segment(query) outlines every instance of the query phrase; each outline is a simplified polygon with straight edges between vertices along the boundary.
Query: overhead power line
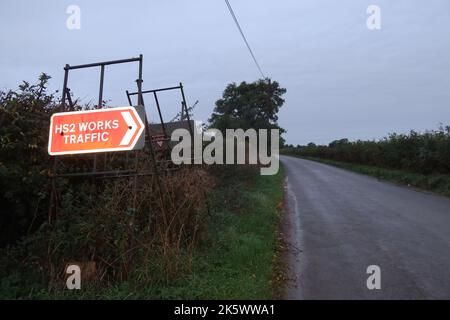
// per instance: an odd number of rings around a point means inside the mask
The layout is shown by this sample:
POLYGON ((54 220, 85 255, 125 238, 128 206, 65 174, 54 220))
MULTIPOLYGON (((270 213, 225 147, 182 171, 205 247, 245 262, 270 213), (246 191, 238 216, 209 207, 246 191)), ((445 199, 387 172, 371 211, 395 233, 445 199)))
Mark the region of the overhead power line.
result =
POLYGON ((255 56, 245 36, 241 27, 233 10, 228 0, 225 0, 226 3, 230 13, 242 37, 254 61, 262 77, 265 78, 265 76, 258 62, 257 61, 255 56))

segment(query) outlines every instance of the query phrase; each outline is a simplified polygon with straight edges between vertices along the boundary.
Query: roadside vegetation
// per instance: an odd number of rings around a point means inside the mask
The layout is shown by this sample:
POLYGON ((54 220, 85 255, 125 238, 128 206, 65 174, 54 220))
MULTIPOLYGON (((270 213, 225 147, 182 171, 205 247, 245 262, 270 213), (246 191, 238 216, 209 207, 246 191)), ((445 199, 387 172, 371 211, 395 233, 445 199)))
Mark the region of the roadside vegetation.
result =
POLYGON ((211 198, 212 213, 207 233, 207 246, 202 247, 195 255, 193 271, 179 282, 164 289, 160 297, 164 299, 182 298, 191 299, 269 299, 273 298, 280 285, 275 278, 274 268, 278 262, 276 244, 277 228, 279 224, 281 215, 280 206, 283 196, 283 171, 281 170, 274 176, 259 176, 259 168, 255 166, 226 166, 213 168, 218 185, 211 198))
MULTIPOLYGON (((59 104, 54 95, 47 92, 48 75, 42 75, 37 84, 23 83, 17 91, 0 92, 0 288, 0 299, 82 299, 89 298, 93 299, 250 298, 258 299, 271 298, 276 290, 273 277, 276 260, 276 234, 280 213, 278 209, 282 198, 282 171, 273 176, 259 176, 259 166, 187 166, 161 173, 161 185, 155 175, 139 176, 135 196, 131 193, 135 185, 133 178, 111 179, 61 178, 56 180, 57 194, 57 210, 49 210, 52 183, 51 158, 46 151, 50 115, 59 110, 59 104), (82 290, 70 290, 66 289, 66 266, 73 263, 82 264, 82 290)), ((264 127, 263 115, 271 109, 276 114, 283 100, 272 100, 268 90, 254 91, 257 98, 263 94, 264 100, 251 99, 251 91, 246 90, 243 101, 237 91, 233 97, 245 106, 248 114, 253 114, 260 127, 264 127), (277 101, 277 107, 268 108, 273 101, 277 101), (265 106, 265 112, 254 112, 265 106)), ((63 169, 69 172, 79 172, 86 168, 89 157, 71 156, 65 159, 63 169)), ((127 158, 124 153, 117 153, 112 164, 119 168, 127 158)), ((151 167, 148 158, 142 153, 141 167, 151 167)), ((256 85, 243 83, 234 88, 246 89, 256 85)), ((265 122, 276 126, 273 116, 265 122)), ((74 110, 86 108, 75 103, 74 110)), ((220 121, 220 116, 216 115, 214 121, 220 121)))
POLYGON ((413 186, 450 196, 450 126, 442 126, 435 130, 420 133, 413 131, 407 134, 391 134, 387 137, 379 141, 359 141, 351 142, 346 139, 336 140, 325 146, 312 143, 305 146, 297 146, 287 145, 281 150, 284 154, 302 157, 359 172, 394 182, 413 186))

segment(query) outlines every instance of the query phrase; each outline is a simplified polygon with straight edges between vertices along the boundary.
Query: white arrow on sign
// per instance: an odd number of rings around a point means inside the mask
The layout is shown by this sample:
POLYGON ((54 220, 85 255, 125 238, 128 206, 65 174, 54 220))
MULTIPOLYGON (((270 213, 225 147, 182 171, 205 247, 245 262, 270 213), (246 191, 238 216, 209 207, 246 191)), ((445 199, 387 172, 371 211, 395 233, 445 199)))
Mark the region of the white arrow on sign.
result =
POLYGON ((126 112, 120 112, 123 117, 129 129, 121 140, 120 145, 128 145, 133 137, 135 133, 138 129, 138 126, 131 115, 130 112, 124 111, 126 112))

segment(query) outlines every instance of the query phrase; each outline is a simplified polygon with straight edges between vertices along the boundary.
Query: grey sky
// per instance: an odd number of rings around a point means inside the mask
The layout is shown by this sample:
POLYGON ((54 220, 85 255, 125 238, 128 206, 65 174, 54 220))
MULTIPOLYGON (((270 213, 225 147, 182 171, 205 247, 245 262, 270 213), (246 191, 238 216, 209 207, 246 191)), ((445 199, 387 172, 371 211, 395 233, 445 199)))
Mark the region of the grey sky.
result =
MULTIPOLYGON (((256 56, 265 73, 287 89, 286 102, 280 113, 279 124, 288 130, 287 143, 325 143, 338 138, 362 139, 381 138, 389 132, 406 132, 410 129, 435 129, 439 123, 450 124, 450 2, 446 0, 349 0, 245 1, 230 0, 256 56), (371 3, 381 7, 382 30, 371 31, 366 28, 367 8, 371 3)), ((77 64, 144 55, 144 89, 176 85, 181 81, 186 86, 188 104, 200 100, 195 112, 197 120, 207 120, 227 83, 256 80, 259 74, 222 0, 182 1, 114 1, 48 0, 44 1, 0 0, 0 89, 16 88, 22 80, 34 82, 42 71, 52 75, 51 90, 58 90, 62 85, 63 67, 66 63, 77 64), (81 7, 81 30, 67 30, 66 25, 66 9, 71 3, 81 7)), ((111 99, 110 106, 127 106, 125 91, 135 89, 137 65, 122 65, 106 68, 105 98, 111 99)), ((76 70, 71 73, 68 86, 85 102, 97 100, 99 69, 86 71, 76 70)), ((167 120, 179 110, 179 97, 167 95, 161 97, 167 120)))

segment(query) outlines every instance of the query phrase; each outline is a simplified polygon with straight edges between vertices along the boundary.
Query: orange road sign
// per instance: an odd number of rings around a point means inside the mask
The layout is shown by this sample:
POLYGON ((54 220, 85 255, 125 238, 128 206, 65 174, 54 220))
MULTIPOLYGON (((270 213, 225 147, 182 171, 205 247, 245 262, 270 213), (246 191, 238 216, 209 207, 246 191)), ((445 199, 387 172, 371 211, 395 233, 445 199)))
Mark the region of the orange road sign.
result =
POLYGON ((56 113, 52 115, 51 119, 49 136, 48 151, 50 155, 78 154, 89 153, 123 151, 137 149, 136 145, 144 130, 144 124, 135 107, 128 106, 115 108, 84 111, 56 113))

